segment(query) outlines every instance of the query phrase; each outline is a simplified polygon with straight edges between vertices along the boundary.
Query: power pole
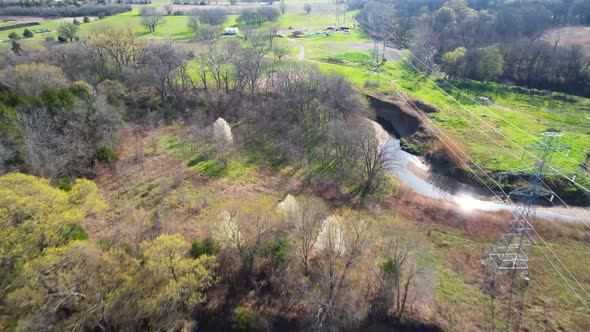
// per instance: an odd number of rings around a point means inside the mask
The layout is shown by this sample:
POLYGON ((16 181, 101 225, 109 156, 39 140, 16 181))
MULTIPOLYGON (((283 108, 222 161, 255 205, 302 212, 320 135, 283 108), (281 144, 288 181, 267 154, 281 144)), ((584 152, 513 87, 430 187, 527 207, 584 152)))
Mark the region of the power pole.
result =
POLYGON ((373 36, 373 45, 372 56, 370 62, 370 67, 368 75, 368 83, 380 85, 380 76, 382 71, 382 67, 384 58, 384 54, 380 50, 379 40, 377 36, 373 36), (373 81, 373 79, 374 78, 377 80, 373 81))
POLYGON ((336 25, 338 29, 340 25, 339 16, 339 4, 338 0, 335 0, 336 10, 336 25))
MULTIPOLYGON (((553 132, 544 132, 542 136, 542 140, 540 144, 527 147, 523 152, 523 160, 528 150, 540 152, 533 167, 526 185, 509 193, 512 202, 518 204, 517 208, 513 211, 513 215, 508 224, 508 232, 502 234, 491 251, 487 256, 486 260, 490 263, 492 271, 491 279, 492 295, 492 305, 491 312, 493 328, 495 330, 495 300, 498 284, 498 277, 503 274, 508 274, 511 280, 507 319, 509 323, 516 324, 515 330, 519 331, 524 302, 524 293, 528 287, 529 279, 529 269, 530 255, 533 238, 534 228, 531 222, 535 215, 535 201, 540 198, 545 198, 552 201, 555 194, 550 190, 546 189, 541 185, 544 177, 550 173, 546 171, 553 153, 559 151, 569 151, 569 147, 559 143, 559 138, 564 134, 553 132), (514 294, 517 289, 523 289, 522 293, 517 295, 522 296, 519 306, 514 313, 512 307, 514 294), (515 278, 519 273, 525 277, 522 287, 515 287, 515 278)), ((506 172, 502 175, 514 174, 517 172, 506 172)))

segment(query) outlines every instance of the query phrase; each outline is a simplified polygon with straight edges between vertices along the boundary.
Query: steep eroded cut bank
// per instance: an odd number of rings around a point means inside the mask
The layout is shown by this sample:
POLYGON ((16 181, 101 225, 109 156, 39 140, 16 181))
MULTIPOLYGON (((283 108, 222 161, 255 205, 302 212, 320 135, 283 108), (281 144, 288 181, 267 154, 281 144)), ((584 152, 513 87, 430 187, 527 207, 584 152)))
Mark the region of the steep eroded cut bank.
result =
POLYGON ((422 121, 418 118, 406 103, 394 100, 387 100, 375 97, 370 95, 366 95, 369 101, 371 106, 376 112, 377 121, 387 130, 393 133, 399 138, 414 139, 425 136, 427 134, 427 130, 423 125, 422 121))

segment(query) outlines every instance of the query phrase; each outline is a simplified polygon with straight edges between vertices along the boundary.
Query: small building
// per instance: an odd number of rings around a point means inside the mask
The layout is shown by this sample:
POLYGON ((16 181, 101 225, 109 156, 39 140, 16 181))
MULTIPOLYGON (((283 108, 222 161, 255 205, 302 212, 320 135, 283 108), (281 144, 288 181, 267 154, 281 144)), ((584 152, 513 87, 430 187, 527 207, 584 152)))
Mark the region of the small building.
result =
POLYGON ((305 34, 304 31, 298 30, 296 30, 292 32, 291 36, 296 38, 299 37, 303 36, 305 34))
POLYGON ((238 28, 236 27, 226 27, 224 30, 224 35, 237 35, 238 33, 238 28))

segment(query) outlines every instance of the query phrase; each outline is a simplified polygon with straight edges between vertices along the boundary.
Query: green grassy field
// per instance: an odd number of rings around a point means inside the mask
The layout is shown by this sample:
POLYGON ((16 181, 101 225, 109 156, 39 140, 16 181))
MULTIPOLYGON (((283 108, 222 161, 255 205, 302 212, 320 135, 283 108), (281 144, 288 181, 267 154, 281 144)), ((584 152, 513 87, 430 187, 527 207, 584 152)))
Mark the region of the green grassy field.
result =
MULTIPOLYGON (((80 24, 79 36, 82 37, 91 32, 93 28, 101 25, 122 26, 134 26, 142 37, 148 39, 191 39, 194 35, 187 25, 189 16, 184 15, 174 16, 165 16, 163 24, 157 28, 154 33, 149 33, 140 23, 141 18, 137 9, 129 12, 110 17, 105 18, 101 20, 95 19, 87 24, 80 24)), ((47 37, 52 37, 57 38, 57 34, 56 29, 65 22, 72 22, 74 18, 63 18, 65 19, 42 20, 39 25, 28 28, 34 32, 43 29, 55 30, 49 33, 37 33, 31 38, 23 40, 27 42, 30 40, 43 40, 47 37)), ((24 27, 19 29, 13 29, 0 32, 0 40, 8 40, 9 33, 16 32, 20 37, 24 31, 24 27)), ((228 20, 225 25, 230 26, 236 25, 236 21, 237 15, 228 15, 228 20)), ((81 18, 77 19, 82 22, 81 18)))

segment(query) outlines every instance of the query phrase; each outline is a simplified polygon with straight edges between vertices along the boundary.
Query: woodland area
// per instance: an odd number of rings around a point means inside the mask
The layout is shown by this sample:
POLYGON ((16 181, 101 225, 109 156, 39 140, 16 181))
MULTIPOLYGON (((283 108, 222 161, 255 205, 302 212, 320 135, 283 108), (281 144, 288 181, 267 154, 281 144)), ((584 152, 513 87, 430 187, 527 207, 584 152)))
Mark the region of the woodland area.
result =
MULTIPOLYGON (((365 328, 482 331, 494 326, 508 329, 512 322, 502 315, 513 312, 498 301, 498 317, 489 318, 487 304, 493 298, 488 273, 481 261, 509 218, 509 211, 480 212, 460 210, 454 202, 427 198, 402 185, 387 168, 393 165, 382 144, 391 136, 380 128, 362 90, 347 77, 326 70, 319 56, 307 62, 305 52, 313 53, 313 41, 284 37, 285 28, 309 19, 319 11, 315 3, 296 3, 300 14, 287 14, 285 4, 200 9, 180 9, 171 4, 133 8, 124 4, 44 6, 22 2, 10 10, 26 10, 36 15, 82 16, 85 7, 97 16, 123 13, 110 18, 91 17, 45 22, 52 32, 10 29, 0 55, 0 331, 345 331, 365 328), (239 35, 223 36, 224 26, 239 26, 239 35)), ((450 78, 505 81, 585 95, 589 94, 587 54, 546 40, 544 30, 564 24, 590 24, 586 1, 572 0, 566 13, 558 2, 515 8, 497 1, 352 1, 348 3, 363 29, 332 35, 334 40, 363 49, 371 44, 364 32, 409 47, 422 58, 413 64, 426 72, 438 65, 450 78), (505 26, 510 19, 519 22, 517 30, 501 30, 505 26)), ((550 330, 590 329, 590 314, 577 304, 564 301, 570 291, 540 259, 530 262, 537 274, 522 325, 550 330)), ((583 249, 590 241, 583 224, 537 221, 537 230, 562 256, 567 264, 585 259, 583 249)), ((590 276, 590 265, 575 264, 576 275, 590 276)), ((508 298, 507 283, 500 281, 497 299, 508 298)), ((436 149, 447 158, 450 152, 437 143, 436 149)))
MULTIPOLYGON (((291 165, 300 171, 307 183, 339 184, 350 189, 351 195, 364 199, 392 190, 390 177, 385 174, 381 149, 372 128, 357 117, 368 113, 365 103, 342 77, 323 73, 312 66, 270 60, 272 29, 253 32, 244 44, 211 38, 201 53, 195 53, 167 42, 142 42, 133 29, 111 27, 96 31, 84 41, 64 44, 48 43, 45 48, 4 53, 0 75, 1 88, 0 101, 2 125, 1 151, 2 173, 0 191, 2 268, 0 310, 18 319, 18 330, 39 330, 48 325, 61 329, 108 330, 177 330, 194 328, 198 317, 202 317, 208 292, 223 291, 227 300, 252 289, 269 294, 282 313, 292 312, 295 316, 282 318, 296 325, 329 329, 353 326, 369 314, 397 320, 412 307, 412 283, 418 271, 407 259, 412 251, 410 242, 389 240, 377 241, 371 218, 349 210, 331 210, 320 198, 287 196, 278 206, 270 201, 227 202, 208 222, 213 227, 208 237, 190 243, 157 220, 148 223, 135 211, 126 223, 126 236, 112 235, 85 241, 88 235, 80 225, 86 220, 103 220, 128 212, 104 205, 94 183, 80 178, 94 178, 100 169, 116 168, 123 127, 133 126, 133 135, 140 137, 150 129, 172 121, 182 121, 188 130, 183 139, 197 159, 208 160, 222 168, 235 163, 237 156, 254 149, 253 158, 272 167, 291 165), (371 240, 383 257, 366 274, 354 272, 371 240), (361 294, 360 279, 373 277, 368 295, 361 294)), ((230 315, 223 306, 208 314, 235 316, 234 329, 249 329, 269 321, 258 322, 248 308, 236 307, 230 315)), ((144 147, 138 140, 135 144, 135 163, 144 160, 144 147)), ((171 191, 184 179, 176 177, 168 187, 171 191)))
POLYGON ((558 32, 550 33, 551 29, 567 26, 590 26, 590 3, 582 0, 564 1, 550 1, 512 2, 497 1, 433 0, 409 1, 353 1, 350 6, 361 9, 356 17, 359 22, 373 37, 385 40, 395 47, 409 47, 415 58, 410 59, 417 70, 431 72, 439 65, 449 78, 506 82, 531 88, 560 91, 583 96, 590 96, 590 51, 586 45, 563 43, 568 37, 558 32))

